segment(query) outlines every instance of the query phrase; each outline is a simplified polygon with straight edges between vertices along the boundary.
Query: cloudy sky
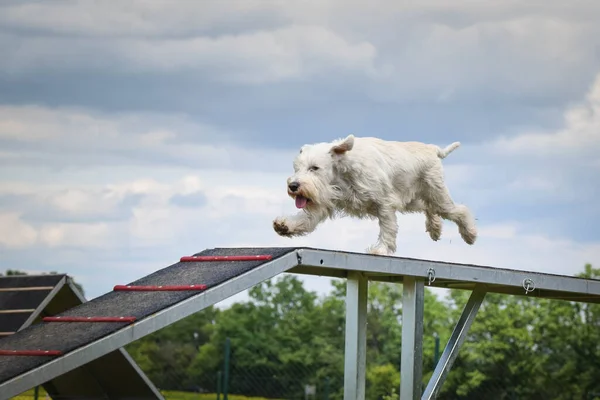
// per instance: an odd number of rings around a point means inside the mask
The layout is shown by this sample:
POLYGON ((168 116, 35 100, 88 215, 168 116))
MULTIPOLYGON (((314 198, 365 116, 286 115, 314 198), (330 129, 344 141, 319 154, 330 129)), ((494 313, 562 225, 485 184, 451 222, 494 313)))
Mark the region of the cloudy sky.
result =
MULTIPOLYGON (((285 180, 292 170, 292 159, 302 144, 339 138, 351 133, 393 140, 415 140, 443 145, 459 140, 463 145, 444 161, 448 185, 455 200, 470 206, 478 219, 480 238, 473 247, 461 241, 455 225, 446 221, 442 240, 434 243, 424 231, 424 216, 401 216, 397 255, 573 275, 587 262, 600 266, 600 42, 600 3, 594 0, 495 1, 429 0, 414 2, 327 0, 279 1, 223 1, 121 0, 117 2, 3 0, 0 7, 0 269, 15 268, 33 272, 54 270, 71 274, 84 285, 89 299, 177 261, 180 257, 212 247, 305 245, 362 252, 377 236, 376 221, 339 220, 326 222, 311 236, 293 240, 277 237, 270 224, 276 215, 297 212, 285 191, 285 180)), ((307 279, 309 289, 327 291, 327 279, 307 279)))

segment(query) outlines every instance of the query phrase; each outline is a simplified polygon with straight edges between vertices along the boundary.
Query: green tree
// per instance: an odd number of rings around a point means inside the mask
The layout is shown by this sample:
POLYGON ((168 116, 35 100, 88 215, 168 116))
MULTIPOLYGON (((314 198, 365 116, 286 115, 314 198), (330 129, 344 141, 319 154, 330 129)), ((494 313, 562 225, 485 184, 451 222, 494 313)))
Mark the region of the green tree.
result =
MULTIPOLYGON (((545 378, 538 389, 557 400, 576 399, 588 400, 593 398, 592 393, 600 398, 600 305, 560 300, 541 300, 540 304, 541 314, 539 323, 535 325, 533 333, 536 337, 537 350, 536 355, 538 362, 544 366, 545 378)), ((600 269, 594 269, 591 264, 586 264, 582 273, 577 276, 589 279, 600 279, 600 269)))
MULTIPOLYGON (((214 377, 220 365, 209 359, 222 350, 225 339, 229 337, 231 341, 231 393, 242 393, 248 395, 265 395, 278 396, 282 393, 301 395, 305 384, 320 384, 319 380, 329 373, 322 371, 331 367, 332 362, 341 361, 341 357, 335 357, 336 351, 332 349, 333 344, 327 340, 333 336, 325 331, 331 326, 331 318, 336 306, 335 302, 327 302, 320 304, 315 293, 306 290, 299 279, 293 275, 283 275, 278 278, 264 282, 249 291, 250 301, 236 304, 221 313, 216 330, 207 348, 199 352, 192 367, 202 373, 212 373, 214 377), (323 304, 328 307, 329 312, 325 315, 322 311, 323 304), (325 359, 329 354, 333 357, 325 359)), ((333 328, 338 333, 338 323, 333 328)))
MULTIPOLYGON (((537 299, 525 295, 515 296, 496 294, 488 294, 472 326, 465 343, 444 386, 440 398, 457 399, 509 399, 516 398, 539 399, 590 399, 590 393, 599 392, 600 384, 600 310, 597 304, 578 303, 555 299, 537 299)), ((455 321, 466 302, 469 292, 453 291, 451 295, 455 321)), ((581 276, 597 280, 600 274, 587 264, 581 276)))
POLYGON ((398 369, 395 365, 388 363, 384 364, 367 365, 366 378, 369 386, 367 390, 366 397, 369 400, 377 400, 387 395, 393 395, 395 389, 397 393, 400 383, 400 373, 398 369))
POLYGON ((212 334, 220 311, 211 306, 173 324, 127 345, 126 349, 138 363, 142 369, 155 384, 162 389, 179 390, 198 390, 214 382, 204 382, 195 380, 190 368, 197 356, 198 352, 206 351, 205 346, 212 334))

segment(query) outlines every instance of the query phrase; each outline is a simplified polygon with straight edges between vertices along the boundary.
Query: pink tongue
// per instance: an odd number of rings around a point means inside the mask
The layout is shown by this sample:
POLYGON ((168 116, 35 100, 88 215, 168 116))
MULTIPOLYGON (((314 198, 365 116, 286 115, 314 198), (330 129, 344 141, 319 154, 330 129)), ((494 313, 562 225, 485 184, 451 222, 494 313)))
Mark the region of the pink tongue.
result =
POLYGON ((307 203, 307 199, 305 197, 298 195, 295 199, 295 203, 297 208, 301 208, 300 209, 305 207, 307 203))

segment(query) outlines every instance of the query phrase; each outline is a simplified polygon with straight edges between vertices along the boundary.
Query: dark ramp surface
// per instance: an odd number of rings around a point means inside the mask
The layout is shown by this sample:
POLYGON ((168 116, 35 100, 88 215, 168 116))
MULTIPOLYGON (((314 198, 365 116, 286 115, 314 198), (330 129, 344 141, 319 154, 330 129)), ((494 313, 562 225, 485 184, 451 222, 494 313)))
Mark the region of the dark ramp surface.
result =
POLYGON ((0 332, 6 332, 8 333, 13 332, 17 332, 22 325, 26 322, 29 317, 33 312, 28 312, 26 313, 0 313, 0 332))
MULTIPOLYGON (((23 309, 36 309, 48 295, 52 289, 45 290, 25 291, 0 291, 0 310, 23 309)), ((2 326, 1 322, 0 326, 2 326)))
MULTIPOLYGON (((0 341, 0 350, 59 350, 66 353, 95 341, 130 324, 128 323, 65 323, 54 322, 38 324, 28 327, 19 332, 0 341)), ((199 295, 203 291, 163 292, 119 292, 114 291, 56 315, 63 316, 117 316, 135 316, 138 321, 193 296, 199 295)), ((235 261, 179 262, 131 283, 115 282, 115 284, 142 285, 178 285, 205 284, 209 289, 268 262, 260 261, 235 261)), ((0 356, 0 383, 4 382, 56 358, 43 356, 0 356)), ((208 256, 213 255, 257 255, 268 254, 273 256, 273 260, 297 249, 295 248, 217 248, 203 251, 194 255, 208 256)))
POLYGON ((21 275, 1 277, 0 282, 0 288, 18 288, 33 287, 52 286, 56 286, 59 282, 65 275, 61 274, 59 275, 47 275, 27 276, 21 275))

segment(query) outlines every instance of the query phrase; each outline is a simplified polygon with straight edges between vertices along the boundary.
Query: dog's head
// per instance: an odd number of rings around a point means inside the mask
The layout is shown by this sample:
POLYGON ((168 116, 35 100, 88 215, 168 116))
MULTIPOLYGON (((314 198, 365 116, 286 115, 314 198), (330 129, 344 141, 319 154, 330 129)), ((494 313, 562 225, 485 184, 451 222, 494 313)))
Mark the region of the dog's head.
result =
POLYGON ((295 173, 287 179, 287 187, 288 195, 294 199, 297 208, 309 210, 316 207, 329 207, 331 203, 334 192, 332 185, 337 172, 336 166, 348 151, 352 150, 354 143, 354 135, 349 135, 348 137, 329 143, 320 143, 303 146, 294 160, 293 165, 295 173))

